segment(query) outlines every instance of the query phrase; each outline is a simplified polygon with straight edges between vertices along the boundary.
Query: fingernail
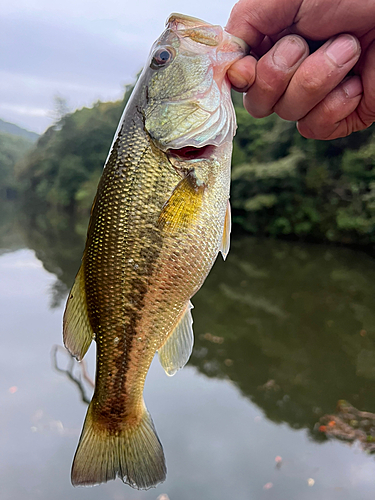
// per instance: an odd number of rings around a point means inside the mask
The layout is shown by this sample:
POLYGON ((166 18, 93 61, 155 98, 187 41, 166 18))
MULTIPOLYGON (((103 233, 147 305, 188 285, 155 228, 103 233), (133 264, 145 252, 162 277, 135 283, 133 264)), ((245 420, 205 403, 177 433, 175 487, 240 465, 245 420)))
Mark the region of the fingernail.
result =
POLYGON ((326 51, 327 56, 338 66, 341 66, 345 64, 355 57, 358 53, 359 56, 359 45, 356 39, 350 35, 346 34, 344 35, 340 35, 336 38, 327 46, 326 51))
POLYGON ((300 38, 296 36, 289 36, 285 39, 281 39, 277 45, 275 50, 273 54, 273 59, 275 64, 283 69, 293 67, 300 59, 304 54, 306 50, 306 47, 300 38))
POLYGON ((362 93, 363 92, 363 88, 361 80, 361 78, 357 76, 355 76, 348 79, 348 80, 343 83, 343 89, 347 97, 348 98, 352 98, 356 97, 362 93))

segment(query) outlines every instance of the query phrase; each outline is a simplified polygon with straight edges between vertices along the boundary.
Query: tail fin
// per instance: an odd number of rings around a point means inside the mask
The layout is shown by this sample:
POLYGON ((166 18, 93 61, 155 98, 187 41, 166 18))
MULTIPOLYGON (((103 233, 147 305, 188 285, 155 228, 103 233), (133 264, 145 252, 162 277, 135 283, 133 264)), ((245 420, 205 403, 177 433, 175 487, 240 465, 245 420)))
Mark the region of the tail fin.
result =
POLYGON ((121 431, 115 434, 111 433, 106 429, 101 428, 92 421, 92 402, 88 409, 80 439, 73 462, 72 468, 71 479, 73 486, 87 486, 102 483, 119 477, 133 488, 142 489, 147 489, 155 486, 166 479, 166 468, 163 449, 157 435, 150 415, 145 407, 142 419, 136 427, 132 425, 125 426, 121 431))

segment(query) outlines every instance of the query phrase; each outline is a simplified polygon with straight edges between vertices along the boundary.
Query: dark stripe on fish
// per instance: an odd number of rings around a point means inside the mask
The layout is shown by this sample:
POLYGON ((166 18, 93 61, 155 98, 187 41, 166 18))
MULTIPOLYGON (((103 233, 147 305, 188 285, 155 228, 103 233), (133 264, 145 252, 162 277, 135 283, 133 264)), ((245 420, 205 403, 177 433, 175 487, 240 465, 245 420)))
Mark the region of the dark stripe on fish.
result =
MULTIPOLYGON (((96 232, 90 232, 84 258, 89 317, 93 330, 96 334, 97 352, 96 386, 98 390, 95 394, 93 410, 96 418, 112 432, 117 432, 126 416, 128 398, 126 382, 127 373, 133 362, 134 344, 142 335, 138 327, 142 316, 145 299, 148 292, 148 279, 152 274, 163 245, 162 237, 157 226, 158 215, 155 211, 155 223, 150 228, 150 214, 138 220, 139 212, 134 214, 134 218, 139 226, 139 232, 127 238, 125 249, 125 233, 131 230, 132 220, 128 213, 131 208, 131 201, 117 196, 120 191, 119 182, 127 187, 132 190, 137 167, 126 149, 120 149, 119 137, 115 143, 98 189, 97 200, 93 209, 91 228, 96 232), (135 273, 133 278, 124 275, 123 280, 130 289, 121 289, 115 284, 112 289, 103 290, 103 286, 109 281, 105 274, 122 273, 126 274, 127 270, 131 274, 135 273), (122 302, 121 322, 104 324, 109 312, 116 316, 115 312, 120 306, 122 302), (108 241, 104 241, 106 226, 110 219, 111 224, 117 226, 116 232, 112 230, 108 241), (104 270, 96 268, 95 264, 100 260, 105 261, 104 270), (98 238, 102 238, 102 251, 98 251, 98 238), (111 332, 105 331, 106 326, 111 328, 111 332), (128 263, 136 256, 134 264, 128 263), (110 294, 118 294, 115 298, 110 294), (113 258, 113 264, 108 261, 113 258), (101 390, 106 386, 106 391, 101 390)), ((163 189, 155 186, 151 193, 154 198, 157 193, 163 193, 163 189)), ((164 200, 154 200, 153 202, 162 207, 164 200)), ((142 197, 143 204, 151 202, 142 197)), ((161 170, 166 165, 160 165, 161 170)))

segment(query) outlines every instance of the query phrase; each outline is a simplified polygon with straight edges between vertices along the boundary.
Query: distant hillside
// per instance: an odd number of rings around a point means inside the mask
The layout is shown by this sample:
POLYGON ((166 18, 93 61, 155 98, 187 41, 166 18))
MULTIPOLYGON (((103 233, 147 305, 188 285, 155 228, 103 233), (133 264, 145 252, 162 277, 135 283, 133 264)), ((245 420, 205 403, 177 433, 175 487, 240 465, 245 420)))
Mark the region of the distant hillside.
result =
POLYGON ((14 170, 16 164, 29 150, 33 148, 33 142, 26 138, 15 134, 5 133, 0 131, 0 200, 5 199, 13 198, 17 189, 17 183, 14 170))
POLYGON ((29 131, 18 126, 14 124, 0 119, 0 132, 3 132, 8 134, 22 137, 32 142, 36 142, 39 137, 37 133, 29 131))

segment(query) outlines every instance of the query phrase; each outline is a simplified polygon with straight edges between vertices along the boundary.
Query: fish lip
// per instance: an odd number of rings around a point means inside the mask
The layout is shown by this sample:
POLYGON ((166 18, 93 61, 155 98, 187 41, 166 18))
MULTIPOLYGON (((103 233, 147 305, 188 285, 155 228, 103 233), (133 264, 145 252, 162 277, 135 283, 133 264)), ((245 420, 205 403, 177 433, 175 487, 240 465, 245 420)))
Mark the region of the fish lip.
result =
POLYGON ((215 154, 217 146, 210 144, 201 147, 189 146, 190 145, 177 149, 167 149, 166 153, 168 157, 176 159, 183 161, 193 161, 207 159, 211 159, 215 154))
MULTIPOLYGON (((171 13, 166 22, 166 26, 168 29, 180 31, 179 25, 182 24, 185 29, 193 28, 206 27, 219 27, 201 19, 183 14, 177 13, 171 13)), ((224 29, 220 27, 223 31, 230 39, 234 44, 239 46, 240 50, 244 55, 248 55, 251 49, 249 45, 242 39, 233 35, 224 29)))
POLYGON ((236 44, 240 47, 241 51, 243 51, 244 55, 249 55, 251 48, 244 40, 240 38, 235 36, 228 32, 229 31, 224 30, 226 34, 230 36, 231 41, 236 44))
POLYGON ((171 29, 175 27, 179 24, 182 24, 188 28, 204 26, 212 26, 212 24, 205 21, 199 18, 194 17, 183 14, 177 13, 171 13, 166 22, 166 26, 171 29))

